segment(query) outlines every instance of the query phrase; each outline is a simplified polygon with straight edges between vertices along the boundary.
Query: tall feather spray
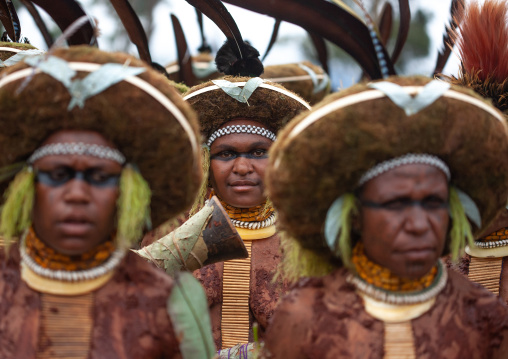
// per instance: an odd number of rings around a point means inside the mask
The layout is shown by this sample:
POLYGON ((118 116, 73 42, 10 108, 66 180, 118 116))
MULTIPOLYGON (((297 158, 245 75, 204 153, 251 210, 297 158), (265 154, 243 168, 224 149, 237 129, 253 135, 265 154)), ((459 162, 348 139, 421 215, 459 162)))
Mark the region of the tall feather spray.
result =
POLYGON ((499 0, 486 0, 483 4, 471 3, 467 8, 459 31, 455 32, 457 50, 461 63, 461 71, 458 79, 452 81, 472 88, 483 96, 492 99, 495 106, 504 112, 508 111, 508 2, 499 0))

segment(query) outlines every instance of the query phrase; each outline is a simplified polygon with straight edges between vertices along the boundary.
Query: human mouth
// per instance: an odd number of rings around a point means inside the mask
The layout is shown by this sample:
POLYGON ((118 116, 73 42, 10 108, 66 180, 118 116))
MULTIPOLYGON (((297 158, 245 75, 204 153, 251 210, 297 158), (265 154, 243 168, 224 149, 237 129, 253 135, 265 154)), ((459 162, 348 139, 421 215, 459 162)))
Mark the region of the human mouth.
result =
POLYGON ((426 247, 424 248, 410 248, 399 252, 403 255, 408 259, 412 261, 418 261, 427 260, 430 258, 428 257, 433 257, 435 253, 435 248, 426 247))
POLYGON ((251 190, 258 185, 258 183, 253 181, 247 180, 238 180, 230 183, 230 187, 231 186, 233 191, 236 192, 246 192, 251 190))
POLYGON ((61 221, 57 223, 57 227, 59 228, 63 235, 71 237, 78 237, 85 236, 89 232, 93 225, 93 224, 89 219, 85 217, 75 216, 70 216, 65 218, 61 221))

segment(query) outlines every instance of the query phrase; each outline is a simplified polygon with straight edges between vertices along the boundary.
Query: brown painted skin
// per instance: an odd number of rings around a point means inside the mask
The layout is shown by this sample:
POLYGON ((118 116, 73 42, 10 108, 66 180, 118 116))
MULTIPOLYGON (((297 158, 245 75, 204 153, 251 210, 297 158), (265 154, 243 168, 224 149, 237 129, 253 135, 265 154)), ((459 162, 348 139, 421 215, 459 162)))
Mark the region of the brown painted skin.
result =
MULTIPOLYGON (((249 310, 250 308, 250 328, 249 341, 253 342, 252 331, 252 324, 256 321, 259 325, 259 335, 262 340, 269 320, 272 316, 280 295, 287 287, 280 288, 278 284, 272 283, 272 279, 280 259, 279 239, 277 235, 265 239, 256 240, 252 244, 252 254, 249 310)), ((217 348, 221 348, 222 344, 221 329, 222 297, 222 282, 223 262, 207 266, 194 272, 194 274, 204 286, 209 305, 214 338, 217 348)))
MULTIPOLYGON (((180 359, 179 343, 166 309, 167 301, 173 287, 173 281, 164 273, 150 265, 133 253, 129 253, 117 270, 112 279, 93 293, 94 297, 93 325, 88 359, 160 359, 165 358, 180 359)), ((15 244, 11 249, 7 261, 3 251, 0 251, 0 330, 0 358, 35 359, 40 339, 44 337, 39 326, 40 318, 41 294, 29 288, 20 278, 19 252, 15 244)))
MULTIPOLYGON (((276 359, 383 359, 384 327, 382 322, 370 316, 364 309, 362 300, 356 293, 354 287, 345 281, 347 269, 340 269, 320 279, 306 279, 301 281, 280 303, 265 336, 265 349, 262 357, 276 359)), ((508 352, 508 308, 484 289, 472 283, 452 270, 448 270, 449 280, 444 290, 437 296, 435 305, 427 312, 418 318, 411 321, 414 335, 416 359, 504 359, 508 352)))

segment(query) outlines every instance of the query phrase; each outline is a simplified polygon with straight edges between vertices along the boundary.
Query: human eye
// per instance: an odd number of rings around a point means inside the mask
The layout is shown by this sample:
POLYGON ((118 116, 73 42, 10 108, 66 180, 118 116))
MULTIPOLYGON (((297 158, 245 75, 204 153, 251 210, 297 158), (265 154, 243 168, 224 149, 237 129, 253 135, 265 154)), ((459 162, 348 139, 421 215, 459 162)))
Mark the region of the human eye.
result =
POLYGON ((72 171, 70 168, 64 167, 58 167, 56 168, 48 171, 44 171, 49 177, 52 181, 59 182, 65 182, 72 178, 73 176, 72 171))
POLYGON ((448 204, 447 200, 444 199, 437 196, 428 196, 421 201, 422 205, 422 207, 429 210, 433 210, 447 208, 448 204))
POLYGON ((411 205, 411 200, 407 198, 397 198, 381 203, 380 207, 381 207, 388 210, 397 211, 401 211, 411 205))
POLYGON ((265 149, 256 149, 252 151, 251 150, 251 155, 255 158, 266 158, 267 156, 267 152, 269 152, 265 149))
POLYGON ((100 169, 92 169, 86 173, 86 180, 90 183, 96 185, 102 185, 115 184, 118 182, 119 176, 118 174, 112 174, 100 169))

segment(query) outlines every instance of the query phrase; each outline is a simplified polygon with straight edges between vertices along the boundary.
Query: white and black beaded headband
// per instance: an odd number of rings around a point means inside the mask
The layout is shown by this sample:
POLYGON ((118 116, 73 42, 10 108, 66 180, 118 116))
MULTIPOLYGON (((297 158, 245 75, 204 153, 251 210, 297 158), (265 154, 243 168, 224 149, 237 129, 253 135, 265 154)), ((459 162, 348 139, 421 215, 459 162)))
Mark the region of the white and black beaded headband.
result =
POLYGON ((267 138, 273 141, 277 140, 276 139, 276 135, 269 130, 258 126, 248 125, 230 125, 219 129, 212 133, 207 142, 209 148, 213 142, 217 139, 223 136, 236 133, 241 134, 241 133, 248 134, 256 134, 267 138))
POLYGON ((27 163, 31 165, 37 160, 47 156, 56 155, 78 155, 95 157, 103 159, 107 159, 118 163, 121 165, 125 164, 126 160, 125 156, 119 151, 115 149, 101 145, 78 142, 73 142, 71 143, 57 143, 45 145, 35 150, 28 160, 27 163))
POLYGON ((358 187, 360 187, 367 182, 376 177, 390 170, 400 166, 412 164, 426 164, 440 169, 446 176, 448 181, 450 180, 451 176, 450 170, 447 164, 442 160, 436 156, 428 154, 416 154, 410 153, 379 163, 371 168, 363 174, 358 182, 358 187))

